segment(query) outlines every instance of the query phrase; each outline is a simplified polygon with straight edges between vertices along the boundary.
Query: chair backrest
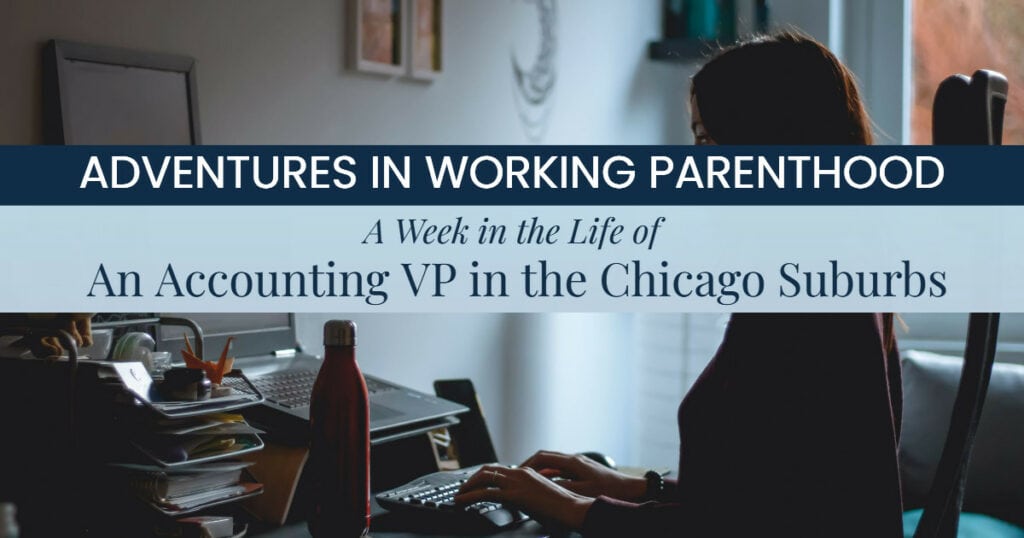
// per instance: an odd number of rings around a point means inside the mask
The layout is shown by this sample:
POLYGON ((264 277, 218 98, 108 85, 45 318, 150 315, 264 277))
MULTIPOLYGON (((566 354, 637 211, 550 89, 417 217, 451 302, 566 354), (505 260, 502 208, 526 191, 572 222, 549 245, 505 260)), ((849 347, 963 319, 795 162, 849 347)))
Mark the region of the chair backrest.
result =
MULTIPOLYGON (((920 522, 914 534, 915 538, 956 538, 967 477, 967 470, 993 366, 998 332, 999 314, 975 314, 970 316, 961 378, 944 447, 920 522)), ((995 71, 979 70, 970 78, 960 74, 949 77, 940 84, 933 104, 933 143, 937 145, 1001 145, 1003 120, 1008 90, 1007 78, 995 71)))
POLYGON ((1008 82, 1005 76, 997 72, 989 70, 977 70, 971 78, 961 74, 952 75, 944 80, 939 86, 935 96, 933 107, 933 145, 1001 145, 1002 141, 1003 121, 1008 91, 1008 82))

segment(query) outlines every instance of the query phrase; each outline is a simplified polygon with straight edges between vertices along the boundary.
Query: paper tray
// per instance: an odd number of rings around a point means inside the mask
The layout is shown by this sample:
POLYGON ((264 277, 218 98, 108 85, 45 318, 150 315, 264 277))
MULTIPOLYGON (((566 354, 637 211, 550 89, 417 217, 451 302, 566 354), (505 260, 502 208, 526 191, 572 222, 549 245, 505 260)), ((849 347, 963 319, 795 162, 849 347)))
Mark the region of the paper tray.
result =
MULTIPOLYGON (((174 517, 184 516, 205 510, 209 508, 235 502, 262 494, 264 489, 261 483, 258 488, 252 491, 203 504, 195 507, 181 510, 175 510, 169 509, 149 500, 139 497, 135 497, 153 509, 167 516, 174 517)), ((257 484, 254 482, 242 482, 242 484, 257 484)))
POLYGON ((193 402, 183 403, 179 406, 174 402, 162 401, 153 391, 153 383, 142 363, 108 363, 113 367, 121 379, 126 392, 132 397, 136 403, 146 407, 162 417, 170 419, 195 417, 211 413, 236 411, 262 403, 265 399, 262 394, 241 371, 233 371, 224 375, 224 385, 232 386, 239 395, 238 399, 228 399, 214 398, 193 402))
POLYGON ((150 459, 162 467, 172 468, 203 463, 207 463, 225 459, 230 459, 245 454, 258 451, 264 449, 264 444, 261 438, 255 434, 244 434, 245 437, 250 437, 256 441, 251 447, 240 450, 211 455, 196 459, 190 459, 179 462, 168 462, 155 455, 149 450, 134 440, 130 441, 131 444, 150 459))

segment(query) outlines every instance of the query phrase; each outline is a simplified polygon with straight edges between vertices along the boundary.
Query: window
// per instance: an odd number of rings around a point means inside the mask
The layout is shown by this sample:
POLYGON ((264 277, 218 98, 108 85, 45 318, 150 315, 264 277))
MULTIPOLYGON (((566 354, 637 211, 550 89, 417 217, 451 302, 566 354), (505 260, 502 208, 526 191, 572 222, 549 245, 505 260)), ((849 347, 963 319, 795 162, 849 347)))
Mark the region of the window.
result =
POLYGON ((954 73, 971 74, 979 68, 993 69, 1006 75, 1011 86, 1004 127, 1004 144, 1024 144, 1024 3, 1019 0, 913 0, 913 103, 911 113, 911 141, 915 144, 931 144, 931 108, 936 88, 943 79, 954 73))
POLYGON ((677 409, 683 397, 711 359, 721 340, 728 320, 728 314, 665 314, 643 313, 634 315, 634 333, 633 377, 636 383, 631 436, 633 446, 629 448, 632 460, 627 463, 654 468, 676 469, 679 457, 679 436, 677 426, 677 409))

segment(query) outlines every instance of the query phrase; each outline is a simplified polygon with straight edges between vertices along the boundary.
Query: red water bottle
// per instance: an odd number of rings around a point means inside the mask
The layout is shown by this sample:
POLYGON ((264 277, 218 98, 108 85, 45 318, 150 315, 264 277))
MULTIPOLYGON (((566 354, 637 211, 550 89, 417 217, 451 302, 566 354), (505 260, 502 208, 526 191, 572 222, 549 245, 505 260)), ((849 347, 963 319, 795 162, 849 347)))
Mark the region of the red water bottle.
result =
POLYGON ((308 475, 313 482, 313 511, 308 526, 313 537, 352 538, 367 535, 370 523, 369 452, 370 451, 368 394, 366 384, 355 358, 356 326, 352 321, 331 320, 324 325, 325 356, 312 391, 310 413, 311 434, 309 460, 311 471, 308 475))

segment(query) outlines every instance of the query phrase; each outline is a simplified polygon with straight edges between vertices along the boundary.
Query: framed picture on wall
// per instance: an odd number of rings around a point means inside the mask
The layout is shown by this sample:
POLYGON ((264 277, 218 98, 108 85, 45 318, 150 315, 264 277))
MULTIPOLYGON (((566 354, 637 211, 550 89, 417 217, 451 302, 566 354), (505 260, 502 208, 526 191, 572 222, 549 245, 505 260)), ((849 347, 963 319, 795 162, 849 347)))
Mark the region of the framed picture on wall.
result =
POLYGON ((408 9, 405 0, 349 0, 350 10, 349 14, 351 41, 349 49, 351 66, 358 71, 389 75, 400 75, 406 72, 407 66, 405 34, 408 23, 408 9))
POLYGON ((442 8, 443 0, 409 0, 410 9, 410 55, 409 74, 412 78, 422 80, 433 80, 442 72, 443 62, 443 43, 442 8))

